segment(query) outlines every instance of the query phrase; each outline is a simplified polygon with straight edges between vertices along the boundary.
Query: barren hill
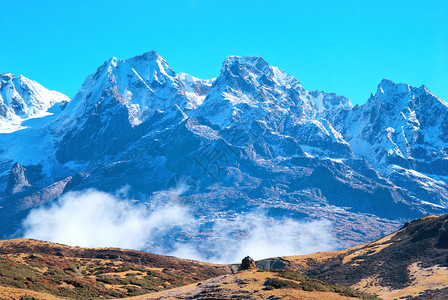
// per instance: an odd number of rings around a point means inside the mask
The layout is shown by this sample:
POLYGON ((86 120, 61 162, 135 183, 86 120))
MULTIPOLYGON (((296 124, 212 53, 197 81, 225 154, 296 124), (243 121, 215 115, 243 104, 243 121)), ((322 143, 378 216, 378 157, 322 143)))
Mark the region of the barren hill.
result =
MULTIPOLYGON (((73 247, 34 240, 22 239, 0 241, 0 298, 8 298, 18 299, 25 294, 41 299, 37 294, 28 291, 21 293, 17 290, 13 293, 20 294, 15 298, 8 292, 11 288, 47 293, 56 296, 74 299, 109 298, 120 298, 155 292, 170 288, 181 286, 229 273, 229 269, 225 266, 220 266, 137 251, 107 248, 92 249, 88 248, 73 247)), ((46 296, 42 299, 50 298, 46 296)))
POLYGON ((430 216, 407 223, 398 231, 375 241, 362 245, 339 251, 317 253, 301 256, 286 257, 264 260, 256 263, 260 267, 267 268, 275 264, 281 268, 289 270, 300 271, 310 276, 330 283, 350 286, 379 296, 385 299, 396 299, 402 297, 409 299, 446 299, 448 295, 448 214, 439 217, 430 216))
POLYGON ((74 247, 28 239, 0 240, 0 299, 72 299, 119 298, 132 297, 132 299, 345 299, 352 297, 367 299, 376 299, 372 296, 340 285, 330 285, 322 281, 310 278, 300 273, 277 270, 268 271, 253 269, 235 273, 235 268, 231 266, 210 264, 130 250, 103 248, 98 249, 74 247))

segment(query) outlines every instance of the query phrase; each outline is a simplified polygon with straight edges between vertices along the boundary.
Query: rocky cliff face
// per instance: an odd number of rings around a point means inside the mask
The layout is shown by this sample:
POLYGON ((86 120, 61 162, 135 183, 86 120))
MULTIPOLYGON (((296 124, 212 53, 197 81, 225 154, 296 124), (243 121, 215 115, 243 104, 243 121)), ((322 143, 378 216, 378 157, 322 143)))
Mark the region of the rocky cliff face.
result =
POLYGON ((238 214, 262 208, 270 218, 288 217, 301 220, 329 218, 334 224, 333 230, 338 239, 353 243, 370 240, 395 228, 406 219, 446 211, 448 189, 445 174, 447 104, 424 87, 418 88, 383 80, 377 92, 365 105, 353 107, 348 98, 330 93, 306 90, 296 78, 269 64, 260 57, 229 57, 224 61, 218 79, 202 80, 186 74, 176 74, 156 52, 152 51, 124 61, 113 57, 87 78, 79 91, 57 118, 47 125, 0 136, 5 149, 0 154, 0 187, 7 187, 1 201, 8 201, 12 185, 26 187, 26 179, 18 169, 15 184, 8 184, 8 175, 14 163, 41 165, 44 176, 33 188, 46 188, 57 182, 72 182, 65 191, 94 188, 113 193, 122 186, 129 186, 129 196, 145 204, 151 195, 184 184, 188 191, 180 196, 180 202, 189 206, 207 225, 219 218, 231 219, 238 214), (35 151, 23 151, 25 144, 35 151))

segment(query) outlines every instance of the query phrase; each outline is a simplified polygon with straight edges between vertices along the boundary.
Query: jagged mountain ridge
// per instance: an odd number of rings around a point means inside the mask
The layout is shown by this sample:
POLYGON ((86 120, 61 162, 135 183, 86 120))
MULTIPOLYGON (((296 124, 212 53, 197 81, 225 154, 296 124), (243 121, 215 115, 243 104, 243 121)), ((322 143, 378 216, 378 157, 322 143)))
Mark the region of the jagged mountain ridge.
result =
MULTIPOLYGON (((343 157, 352 157, 350 148, 328 122, 316 118, 319 110, 313 99, 301 85, 298 80, 279 69, 268 65, 263 59, 254 57, 248 58, 230 57, 224 61, 220 76, 215 80, 208 81, 195 79, 185 74, 177 75, 157 53, 150 52, 127 60, 111 59, 86 79, 81 89, 55 123, 55 130, 61 131, 64 141, 60 144, 68 147, 59 147, 58 158, 61 162, 80 159, 85 151, 89 151, 85 156, 90 156, 98 150, 98 144, 103 137, 109 141, 117 139, 117 131, 138 138, 145 132, 151 131, 154 121, 160 122, 167 121, 168 126, 181 121, 187 117, 196 118, 205 117, 216 125, 222 128, 239 123, 268 122, 267 127, 276 134, 280 131, 288 130, 287 134, 299 138, 296 131, 306 125, 306 130, 325 137, 325 143, 332 143, 345 147, 343 157), (75 149, 79 139, 90 138, 90 147, 75 149), (196 88, 190 87, 193 80, 196 88)), ((310 146, 308 150, 314 152, 318 142, 314 139, 303 139, 299 143, 310 146)), ((112 155, 119 151, 115 145, 109 150, 112 155)), ((323 99, 326 93, 317 93, 315 98, 323 99)), ((350 106, 346 98, 341 97, 341 103, 350 106)))
POLYGON ((431 164, 425 168, 425 162, 431 163, 435 160, 443 160, 447 154, 448 140, 447 136, 448 104, 433 94, 424 86, 417 88, 402 83, 396 84, 389 80, 383 80, 378 87, 376 94, 371 96, 365 105, 349 110, 343 110, 338 119, 334 120, 344 137, 351 142, 352 147, 357 154, 379 164, 396 164, 408 168, 413 168, 426 172, 430 172, 446 176, 446 165, 442 162, 439 168, 431 164), (349 125, 354 123, 358 124, 357 129, 349 125))
POLYGON ((413 87, 403 83, 397 84, 389 80, 383 80, 378 87, 376 94, 371 96, 366 104, 354 108, 350 110, 344 109, 332 119, 332 123, 351 145, 357 157, 363 157, 385 174, 398 185, 409 190, 413 190, 420 198, 422 194, 416 190, 425 189, 431 193, 430 202, 445 206, 447 202, 446 186, 448 165, 447 154, 448 145, 447 140, 448 104, 433 94, 425 86, 413 87))
MULTIPOLYGON (((182 203, 191 207, 200 216, 211 222, 217 217, 232 218, 237 214, 261 208, 272 218, 289 217, 302 220, 327 218, 334 223, 333 230, 338 239, 354 243, 369 240, 394 229, 402 220, 446 211, 446 180, 438 174, 422 173, 410 166, 398 166, 361 156, 357 147, 353 147, 347 119, 370 104, 353 107, 347 97, 316 91, 306 91, 297 79, 257 57, 230 57, 225 60, 218 79, 200 80, 185 74, 176 74, 156 52, 152 51, 128 60, 110 59, 88 77, 76 95, 51 124, 42 128, 22 130, 8 137, 6 145, 14 147, 30 135, 42 136, 49 142, 47 147, 39 147, 39 157, 30 159, 27 153, 12 151, 1 156, 3 187, 14 173, 9 174, 16 161, 28 167, 41 166, 42 175, 32 183, 25 178, 19 193, 3 196, 3 214, 14 220, 16 230, 27 209, 53 200, 67 191, 95 188, 114 193, 122 185, 129 185, 131 197, 143 202, 152 194, 171 187, 178 182, 188 183, 189 191, 181 197, 182 203)), ((394 89, 383 89, 379 101, 392 98, 394 89)), ((365 135, 360 137, 370 142, 371 136, 365 135)), ((2 234, 11 234, 12 228, 2 234)), ((421 93, 430 93, 424 88, 421 93)))

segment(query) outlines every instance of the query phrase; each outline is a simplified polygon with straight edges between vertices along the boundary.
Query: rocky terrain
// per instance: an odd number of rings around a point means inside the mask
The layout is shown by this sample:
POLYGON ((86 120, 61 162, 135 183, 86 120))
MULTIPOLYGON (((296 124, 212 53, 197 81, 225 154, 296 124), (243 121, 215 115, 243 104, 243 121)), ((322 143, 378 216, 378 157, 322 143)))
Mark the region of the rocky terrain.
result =
POLYGON ((36 82, 29 79, 23 76, 16 77, 10 73, 0 74, 0 133, 8 133, 16 131, 25 127, 22 123, 30 119, 41 118, 54 114, 58 114, 70 100, 67 96, 55 91, 50 91, 45 88, 36 82))

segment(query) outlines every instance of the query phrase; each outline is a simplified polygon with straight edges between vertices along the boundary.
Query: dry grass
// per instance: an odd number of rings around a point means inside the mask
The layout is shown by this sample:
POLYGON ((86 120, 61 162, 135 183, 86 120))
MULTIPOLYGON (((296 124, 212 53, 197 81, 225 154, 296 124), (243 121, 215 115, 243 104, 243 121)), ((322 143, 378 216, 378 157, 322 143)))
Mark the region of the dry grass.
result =
POLYGON ((448 215, 438 216, 429 216, 407 223, 399 231, 370 243, 339 251, 316 253, 308 255, 288 257, 283 257, 288 263, 287 269, 295 270, 302 270, 309 275, 330 283, 337 283, 350 286, 379 296, 385 299, 394 299, 420 296, 424 299, 448 299, 448 215))
MULTIPOLYGON (((243 271, 236 274, 220 276, 203 282, 199 285, 195 284, 161 292, 145 295, 129 298, 126 300, 161 299, 311 299, 319 299, 323 300, 338 299, 354 299, 354 298, 343 296, 333 292, 305 291, 301 289, 288 287, 276 289, 268 289, 265 284, 269 278, 280 278, 276 272, 243 271)), ((301 283, 293 280, 287 280, 299 285, 301 283)))
POLYGON ((64 296, 74 294, 62 294, 55 292, 54 287, 65 292, 88 292, 80 296, 93 295, 106 298, 114 297, 135 296, 127 299, 284 299, 349 299, 349 294, 370 298, 342 286, 331 288, 326 284, 317 280, 306 281, 299 271, 329 283, 345 285, 388 299, 424 296, 428 299, 437 294, 441 300, 448 295, 448 236, 447 215, 440 217, 431 216, 408 223, 399 231, 370 243, 338 251, 322 252, 305 255, 278 258, 289 272, 251 271, 222 275, 229 271, 227 266, 214 265, 128 250, 112 249, 86 249, 23 239, 0 242, 0 285, 9 286, 0 291, 0 299, 7 298, 7 294, 30 292, 27 288, 39 292, 50 292, 54 295, 64 296), (14 281, 3 274, 9 270, 16 270, 14 281), (26 272, 33 272, 36 285, 27 283, 30 279, 26 272))
POLYGON ((136 251, 107 248, 82 248, 25 239, 0 241, 0 286, 7 288, 4 293, 11 292, 11 288, 47 293, 54 296, 81 299, 104 298, 120 298, 155 292, 196 282, 228 273, 229 269, 225 266, 219 266, 136 251))
POLYGON ((52 300, 67 299, 65 298, 61 298, 50 294, 33 291, 28 290, 24 289, 15 288, 0 286, 0 299, 5 300, 19 300, 26 299, 47 300, 52 300))
POLYGON ((379 252, 390 245, 392 243, 390 241, 396 233, 394 233, 367 244, 356 246, 342 250, 337 251, 333 251, 319 252, 303 255, 293 256, 286 256, 281 258, 290 263, 289 264, 288 269, 294 270, 298 269, 304 271, 312 269, 326 261, 338 257, 343 256, 343 264, 353 260, 360 256, 371 255, 375 254, 379 252))
POLYGON ((378 278, 369 277, 362 280, 352 287, 365 291, 369 293, 378 295, 385 300, 391 299, 398 299, 408 297, 415 297, 427 290, 433 290, 442 289, 448 287, 448 268, 444 267, 434 266, 430 268, 422 268, 418 263, 414 263, 408 267, 411 275, 411 281, 410 285, 402 289, 393 289, 389 287, 384 287, 379 284, 378 278))

